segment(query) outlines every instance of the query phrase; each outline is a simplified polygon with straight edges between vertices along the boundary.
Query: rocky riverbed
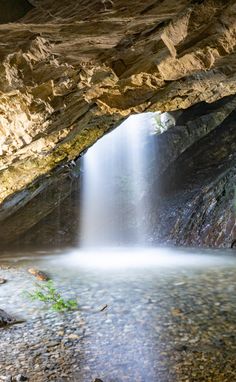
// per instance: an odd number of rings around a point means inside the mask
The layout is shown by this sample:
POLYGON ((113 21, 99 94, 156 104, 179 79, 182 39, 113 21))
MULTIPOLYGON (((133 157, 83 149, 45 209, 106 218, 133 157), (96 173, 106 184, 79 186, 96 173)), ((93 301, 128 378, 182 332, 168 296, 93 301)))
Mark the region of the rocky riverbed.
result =
POLYGON ((128 261, 128 251, 125 257, 120 256, 120 266, 110 262, 113 252, 103 264, 104 257, 97 261, 74 253, 60 254, 34 253, 34 254, 2 255, 0 277, 8 281, 0 286, 0 307, 24 322, 1 329, 0 346, 0 381, 21 381, 26 380, 34 382, 59 381, 93 382, 94 380, 108 382, 235 382, 236 378, 235 364, 236 358, 236 296, 235 259, 233 255, 225 256, 216 252, 204 255, 181 252, 173 256, 165 253, 159 258, 157 249, 155 254, 145 253, 144 266, 140 254, 128 261), (49 273, 61 295, 78 299, 78 311, 59 313, 52 312, 40 302, 30 302, 21 291, 34 289, 35 278, 26 271, 31 265, 49 273))

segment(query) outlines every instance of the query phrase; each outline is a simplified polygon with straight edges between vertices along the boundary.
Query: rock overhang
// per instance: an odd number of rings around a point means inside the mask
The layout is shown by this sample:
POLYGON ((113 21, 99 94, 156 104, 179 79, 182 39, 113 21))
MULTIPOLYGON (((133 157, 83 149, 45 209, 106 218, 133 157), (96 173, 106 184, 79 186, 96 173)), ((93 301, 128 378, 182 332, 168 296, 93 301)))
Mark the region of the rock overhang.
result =
MULTIPOLYGON (((0 99, 0 204, 37 182, 45 183, 45 178, 60 166, 76 157, 105 133, 131 114, 149 111, 166 111, 186 109, 195 104, 203 101, 211 103, 226 96, 236 93, 236 70, 235 59, 236 27, 235 23, 236 9, 236 1, 207 0, 203 2, 185 0, 179 1, 148 1, 142 4, 135 1, 114 0, 108 7, 100 0, 67 1, 37 0, 31 2, 34 8, 18 21, 0 25, 0 99)), ((35 194, 28 192, 28 198, 35 194)))

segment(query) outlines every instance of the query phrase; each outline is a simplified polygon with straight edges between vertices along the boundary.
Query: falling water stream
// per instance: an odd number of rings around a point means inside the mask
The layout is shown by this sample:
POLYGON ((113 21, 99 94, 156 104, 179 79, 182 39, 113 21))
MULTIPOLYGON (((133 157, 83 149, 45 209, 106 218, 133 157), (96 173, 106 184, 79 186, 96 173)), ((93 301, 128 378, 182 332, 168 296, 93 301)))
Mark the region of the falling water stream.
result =
POLYGON ((235 339, 231 336, 235 328, 235 299, 236 283, 235 278, 236 262, 231 252, 196 249, 155 248, 150 246, 150 229, 147 211, 152 208, 148 197, 150 184, 149 164, 157 165, 152 135, 153 131, 153 122, 150 114, 132 117, 92 146, 84 156, 82 165, 81 224, 77 248, 50 250, 27 250, 21 249, 16 252, 7 251, 1 255, 1 277, 5 277, 9 282, 0 286, 0 307, 11 313, 27 320, 26 326, 13 328, 10 337, 6 331, 0 342, 0 376, 15 367, 19 373, 25 369, 33 381, 64 381, 91 382, 98 378, 104 382, 181 382, 186 381, 233 382, 231 371, 234 360, 235 339), (48 313, 48 309, 39 302, 30 302, 22 295, 22 290, 32 290, 34 281, 26 269, 33 266, 49 273, 58 289, 66 297, 77 297, 79 304, 79 312, 62 315, 48 313))
POLYGON ((144 201, 144 196, 148 193, 149 181, 148 183, 148 163, 154 159, 155 153, 151 144, 147 142, 154 128, 151 113, 147 113, 140 116, 133 116, 129 118, 121 125, 95 144, 86 154, 83 159, 82 205, 81 228, 81 245, 83 248, 120 247, 128 244, 133 247, 139 245, 143 246, 147 245, 148 227, 148 223, 145 218, 147 205, 144 201))

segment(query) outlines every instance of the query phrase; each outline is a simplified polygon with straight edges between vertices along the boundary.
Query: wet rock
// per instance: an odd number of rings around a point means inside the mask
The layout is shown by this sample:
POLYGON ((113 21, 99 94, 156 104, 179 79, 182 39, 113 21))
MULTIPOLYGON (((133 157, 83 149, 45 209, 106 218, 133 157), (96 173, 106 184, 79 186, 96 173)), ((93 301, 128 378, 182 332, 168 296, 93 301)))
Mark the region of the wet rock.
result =
POLYGON ((187 349, 189 348, 185 345, 176 345, 175 348, 175 350, 180 352, 185 351, 189 350, 187 349))
POLYGON ((231 248, 236 248, 236 239, 234 239, 231 244, 231 248))
MULTIPOLYGON (((234 206, 234 191, 236 179, 235 136, 236 99, 232 99, 229 103, 221 107, 223 114, 227 109, 226 118, 222 121, 217 121, 214 129, 198 140, 186 150, 173 162, 169 166, 158 179, 159 195, 155 194, 156 208, 150 213, 154 231, 155 241, 159 243, 167 241, 173 245, 188 246, 215 247, 233 248, 236 235, 236 226, 234 206)), ((210 120, 206 118, 207 125, 210 120)), ((196 120, 191 122, 195 124, 196 120)))
POLYGON ((15 322, 15 319, 7 313, 4 310, 0 309, 0 327, 1 327, 11 324, 15 322))
POLYGON ((49 276, 44 272, 36 269, 35 268, 31 268, 27 270, 29 271, 28 272, 33 275, 38 279, 36 280, 42 281, 46 281, 50 280, 49 276))
POLYGON ((7 282, 7 280, 3 278, 0 278, 0 284, 3 284, 7 282))

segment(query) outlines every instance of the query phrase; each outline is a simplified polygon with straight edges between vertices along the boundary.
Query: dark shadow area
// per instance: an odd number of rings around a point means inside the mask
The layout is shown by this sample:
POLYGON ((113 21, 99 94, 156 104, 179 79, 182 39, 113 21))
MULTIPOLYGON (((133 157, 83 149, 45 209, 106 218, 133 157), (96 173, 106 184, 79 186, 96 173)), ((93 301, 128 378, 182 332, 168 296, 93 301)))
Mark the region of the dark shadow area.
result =
POLYGON ((231 95, 233 96, 227 96, 218 100, 218 101, 211 103, 201 102, 194 105, 185 110, 184 111, 177 120, 177 125, 182 125, 189 121, 193 120, 209 113, 211 113, 215 111, 219 108, 225 105, 234 99, 235 95, 231 95))
POLYGON ((6 219, 0 223, 0 250, 13 249, 20 249, 55 248, 64 248, 68 246, 73 246, 77 238, 78 226, 78 218, 79 200, 78 196, 79 184, 79 179, 77 175, 73 173, 74 170, 69 168, 55 177, 51 183, 47 185, 25 205, 18 210, 6 219))
POLYGON ((30 10, 34 8, 27 0, 0 0, 0 24, 2 24, 16 21, 18 20, 27 14, 30 10))
MULTIPOLYGON (((25 233, 9 245, 10 248, 20 250, 25 249, 29 250, 42 249, 60 249, 76 247, 78 241, 79 229, 79 212, 80 206, 79 189, 79 185, 76 181, 72 186, 71 194, 64 199, 61 195, 61 203, 60 200, 60 196, 56 203, 55 208, 46 216, 25 233)), ((48 194, 46 190, 38 202, 39 206, 42 201, 42 197, 47 198, 48 194)))
POLYGON ((232 163, 236 163, 236 131, 235 127, 236 115, 236 111, 233 111, 224 121, 224 122, 205 137, 196 142, 181 155, 178 160, 169 166, 163 175, 161 180, 162 188, 162 193, 166 195, 174 193, 179 190, 192 189, 209 185, 209 184, 221 174, 231 168, 232 168, 232 163))
POLYGON ((152 218, 154 242, 165 242, 180 246, 223 247, 229 248, 236 235, 235 202, 236 166, 236 131, 235 127, 236 111, 234 110, 218 127, 187 149, 172 163, 168 167, 158 180, 158 193, 155 198, 156 202, 154 211, 150 213, 152 218))

